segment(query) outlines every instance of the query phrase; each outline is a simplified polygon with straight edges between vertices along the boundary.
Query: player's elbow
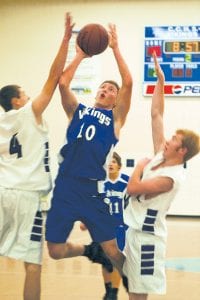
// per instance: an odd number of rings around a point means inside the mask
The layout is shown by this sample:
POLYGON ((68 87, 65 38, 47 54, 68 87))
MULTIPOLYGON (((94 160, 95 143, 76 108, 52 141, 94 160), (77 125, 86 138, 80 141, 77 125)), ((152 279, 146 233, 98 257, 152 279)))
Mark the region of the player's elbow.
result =
POLYGON ((156 108, 152 108, 151 111, 151 117, 153 120, 157 119, 160 115, 160 111, 156 108))
POLYGON ((128 76, 128 78, 127 83, 130 88, 132 88, 133 84, 133 81, 132 76, 128 76))
POLYGON ((123 83, 123 86, 130 90, 132 90, 133 82, 133 80, 131 76, 130 75, 126 77, 123 83))
POLYGON ((63 77, 62 75, 59 79, 59 88, 63 88, 65 86, 65 82, 63 77))
POLYGON ((137 195, 139 192, 137 186, 137 184, 134 184, 128 183, 127 188, 127 193, 130 195, 137 195))
POLYGON ((59 89, 61 90, 65 88, 68 88, 69 87, 69 83, 67 82, 65 77, 62 75, 61 75, 59 79, 59 89))

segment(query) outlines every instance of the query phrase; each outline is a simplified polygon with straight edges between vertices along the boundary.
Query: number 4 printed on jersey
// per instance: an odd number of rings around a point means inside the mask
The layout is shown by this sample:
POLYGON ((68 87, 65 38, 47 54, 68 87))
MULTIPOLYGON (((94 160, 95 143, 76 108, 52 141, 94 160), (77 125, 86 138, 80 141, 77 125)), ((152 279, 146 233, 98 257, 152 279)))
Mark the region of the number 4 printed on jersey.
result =
POLYGON ((11 154, 17 154, 17 158, 21 158, 22 156, 22 151, 21 149, 22 147, 19 142, 16 136, 17 136, 17 133, 13 135, 10 141, 10 145, 9 152, 11 154))

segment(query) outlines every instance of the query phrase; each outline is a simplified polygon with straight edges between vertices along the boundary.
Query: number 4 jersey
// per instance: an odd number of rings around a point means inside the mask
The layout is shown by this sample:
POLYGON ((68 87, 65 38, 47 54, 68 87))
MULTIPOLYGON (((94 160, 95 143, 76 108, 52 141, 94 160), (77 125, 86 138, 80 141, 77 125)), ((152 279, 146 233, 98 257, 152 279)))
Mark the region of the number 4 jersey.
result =
POLYGON ((104 180, 106 176, 106 169, 107 159, 109 159, 109 155, 118 140, 116 138, 114 133, 113 116, 112 110, 99 109, 91 107, 87 107, 81 104, 80 103, 67 130, 66 137, 66 143, 61 150, 60 154, 62 159, 59 172, 60 175, 67 176, 87 178, 91 179, 104 180))
POLYGON ((51 182, 49 166, 48 131, 45 122, 42 126, 37 124, 32 108, 32 103, 28 102, 26 105, 18 110, 12 110, 8 112, 4 112, 0 113, 0 186, 7 188, 19 189, 23 190, 47 192, 51 189, 51 182))

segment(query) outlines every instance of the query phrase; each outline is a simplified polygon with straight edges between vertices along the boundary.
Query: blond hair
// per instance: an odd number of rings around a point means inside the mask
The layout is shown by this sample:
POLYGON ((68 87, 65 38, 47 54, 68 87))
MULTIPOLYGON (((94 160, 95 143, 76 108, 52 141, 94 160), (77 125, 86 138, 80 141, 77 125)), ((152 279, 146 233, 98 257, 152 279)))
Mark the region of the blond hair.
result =
POLYGON ((178 134, 182 135, 182 147, 184 147, 188 150, 187 151, 184 157, 184 161, 187 161, 197 154, 199 153, 200 149, 200 138, 198 134, 190 130, 186 129, 178 129, 177 131, 176 129, 176 134, 178 134))

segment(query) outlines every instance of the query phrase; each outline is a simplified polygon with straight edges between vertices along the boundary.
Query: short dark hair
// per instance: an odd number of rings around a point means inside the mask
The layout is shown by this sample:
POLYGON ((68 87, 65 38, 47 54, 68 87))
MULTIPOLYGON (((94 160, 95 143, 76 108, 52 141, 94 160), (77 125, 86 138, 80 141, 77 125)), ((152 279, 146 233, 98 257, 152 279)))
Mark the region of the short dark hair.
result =
POLYGON ((122 165, 122 163, 121 158, 117 152, 113 152, 113 157, 117 162, 118 166, 121 167, 122 165))
POLYGON ((20 86, 16 85, 6 85, 8 86, 4 86, 0 91, 0 104, 6 112, 13 109, 11 100, 15 97, 18 98, 20 97, 20 86))
POLYGON ((102 82, 100 86, 104 84, 105 83, 109 83, 113 85, 117 88, 117 91, 119 91, 120 87, 116 81, 110 80, 106 80, 102 82))

